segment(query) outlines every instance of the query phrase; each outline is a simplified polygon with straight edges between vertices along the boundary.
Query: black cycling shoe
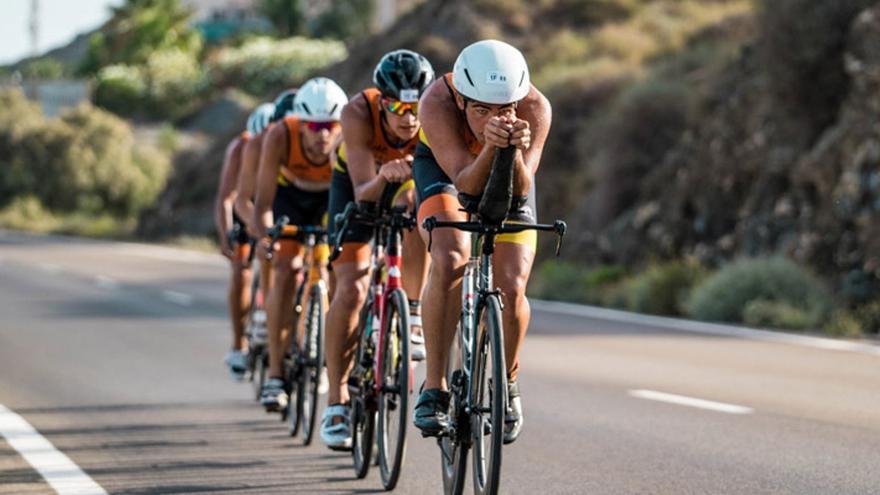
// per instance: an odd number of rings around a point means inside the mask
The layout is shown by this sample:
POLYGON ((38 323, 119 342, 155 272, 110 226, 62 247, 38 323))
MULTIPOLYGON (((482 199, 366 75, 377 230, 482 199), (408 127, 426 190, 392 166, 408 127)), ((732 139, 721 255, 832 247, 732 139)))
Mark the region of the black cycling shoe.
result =
POLYGON ((519 388, 517 381, 512 381, 508 383, 508 407, 505 417, 504 434, 503 443, 508 444, 513 443, 518 437, 522 429, 524 420, 523 419, 522 407, 519 388))
POLYGON ((449 425, 448 411, 450 398, 450 394, 439 389, 429 389, 423 391, 419 396, 414 411, 414 425, 421 430, 423 436, 439 436, 449 425))

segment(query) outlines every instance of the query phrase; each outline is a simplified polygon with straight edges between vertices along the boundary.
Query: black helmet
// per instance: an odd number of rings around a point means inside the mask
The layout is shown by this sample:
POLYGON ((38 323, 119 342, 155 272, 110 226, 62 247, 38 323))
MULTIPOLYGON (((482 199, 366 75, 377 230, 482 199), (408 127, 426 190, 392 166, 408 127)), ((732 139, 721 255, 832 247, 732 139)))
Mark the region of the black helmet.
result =
POLYGON ((381 92, 383 96, 406 102, 416 102, 422 93, 434 79, 434 71, 429 61, 421 55, 410 50, 400 49, 387 53, 382 57, 375 70, 373 80, 375 85, 381 92))
POLYGON ((294 99, 297 93, 297 89, 288 89, 279 94, 274 102, 275 106, 275 111, 271 119, 271 122, 275 122, 282 119, 287 115, 293 112, 293 106, 294 99))

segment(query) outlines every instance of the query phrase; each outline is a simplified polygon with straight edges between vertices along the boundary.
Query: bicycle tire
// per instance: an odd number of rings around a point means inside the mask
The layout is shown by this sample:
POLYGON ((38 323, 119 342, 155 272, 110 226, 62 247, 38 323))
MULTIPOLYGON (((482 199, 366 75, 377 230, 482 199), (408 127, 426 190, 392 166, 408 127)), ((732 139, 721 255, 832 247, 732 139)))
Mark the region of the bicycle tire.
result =
MULTIPOLYGON (((451 396, 449 413, 451 422, 456 425, 453 437, 447 435, 437 440, 441 451, 441 473, 445 495, 462 495, 465 485, 470 436, 469 431, 469 419, 461 414, 460 404, 466 393, 467 386, 462 367, 465 361, 459 335, 456 334, 449 356, 447 366, 447 375, 450 381, 450 392, 451 396)), ((460 324, 457 332, 461 331, 460 324)))
POLYGON ((473 453, 473 482, 475 495, 496 495, 499 491, 502 457, 507 386, 500 301, 497 295, 491 294, 486 297, 483 307, 477 352, 473 360, 474 366, 472 396, 471 432, 473 453))
POLYGON ((362 479, 366 477, 369 471, 373 451, 376 413, 367 407, 363 398, 352 398, 352 418, 351 422, 352 426, 352 452, 354 469, 357 478, 362 479))
POLYGON ((406 436, 408 420, 409 396, 411 386, 410 379, 410 325, 408 300, 404 291, 396 288, 388 297, 386 304, 386 318, 384 332, 384 341, 382 380, 383 388, 378 399, 377 424, 377 436, 378 456, 381 479, 385 490, 389 491, 394 489, 399 479, 406 450, 406 436), (397 431, 390 434, 396 438, 393 446, 389 445, 389 425, 392 413, 397 417, 397 431))
POLYGON ((256 378, 253 382, 253 387, 255 395, 255 401, 260 403, 263 385, 265 384, 268 366, 268 357, 264 346, 261 346, 256 353, 255 362, 255 370, 256 378))
POLYGON ((368 398, 372 391, 372 382, 369 372, 373 363, 367 363, 364 355, 372 345, 367 329, 367 318, 372 315, 372 291, 368 291, 367 300, 362 309, 358 325, 358 332, 360 336, 355 358, 353 377, 358 383, 358 392, 351 394, 351 406, 352 454, 354 470, 357 478, 362 479, 368 474, 372 454, 375 417, 367 403, 368 398), (366 363, 368 368, 363 367, 366 363))
POLYGON ((310 297, 306 314, 307 319, 304 334, 304 351, 305 364, 301 369, 298 402, 298 413, 301 419, 304 446, 310 445, 314 434, 319 398, 320 378, 324 360, 323 347, 324 323, 324 291, 322 285, 314 284, 310 291, 310 297))

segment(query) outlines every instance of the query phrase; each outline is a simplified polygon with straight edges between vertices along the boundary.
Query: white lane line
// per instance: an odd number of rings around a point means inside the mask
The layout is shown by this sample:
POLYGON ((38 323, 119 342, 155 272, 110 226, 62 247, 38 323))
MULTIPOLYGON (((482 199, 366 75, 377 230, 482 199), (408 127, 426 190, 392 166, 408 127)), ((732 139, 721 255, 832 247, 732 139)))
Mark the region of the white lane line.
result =
POLYGON ((175 291, 167 290, 162 291, 162 297, 166 300, 175 304, 182 306, 191 306, 193 302, 193 298, 191 295, 175 291))
POLYGON ((40 263, 40 268, 46 272, 51 274, 55 274, 59 273, 63 270, 62 269, 59 265, 47 263, 40 263))
POLYGON ((106 491, 86 474, 64 454, 56 449, 46 438, 41 435, 23 418, 0 403, 0 433, 10 445, 14 449, 34 468, 59 495, 106 495, 106 491))
POLYGON ((640 314, 591 306, 560 302, 530 299, 533 309, 559 314, 639 325, 645 325, 674 331, 715 335, 786 344, 825 350, 844 351, 880 356, 880 345, 875 345, 827 338, 793 334, 789 333, 681 319, 640 314))
POLYGON ((748 407, 696 398, 672 394, 649 390, 629 390, 629 395, 636 398, 664 402, 679 405, 692 407, 731 414, 752 414, 755 410, 748 407))
POLYGON ((113 243, 112 247, 117 251, 125 255, 142 257, 161 261, 178 262, 190 264, 199 264, 207 266, 222 266, 227 262, 218 254, 212 254, 178 248, 121 242, 122 243, 113 243))
POLYGON ((119 282, 112 278, 102 275, 94 277, 94 282, 97 287, 103 289, 114 290, 119 288, 120 286, 119 282))

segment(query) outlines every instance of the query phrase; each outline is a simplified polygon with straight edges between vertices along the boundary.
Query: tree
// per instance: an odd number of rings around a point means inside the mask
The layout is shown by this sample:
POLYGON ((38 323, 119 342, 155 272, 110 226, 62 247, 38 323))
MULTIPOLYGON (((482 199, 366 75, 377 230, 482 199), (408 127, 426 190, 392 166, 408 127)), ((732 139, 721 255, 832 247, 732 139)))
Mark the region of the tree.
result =
POLYGON ((126 0, 124 4, 114 8, 112 17, 101 29, 90 38, 88 52, 81 65, 81 72, 94 74, 103 67, 115 64, 137 65, 145 63, 152 53, 159 50, 174 49, 196 56, 202 48, 201 36, 190 24, 190 11, 182 6, 178 0, 126 0))
POLYGON ((258 7, 260 11, 274 26, 279 35, 283 37, 289 37, 303 33, 305 25, 305 18, 300 0, 261 0, 258 7))

